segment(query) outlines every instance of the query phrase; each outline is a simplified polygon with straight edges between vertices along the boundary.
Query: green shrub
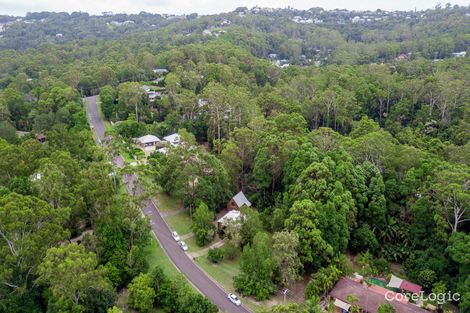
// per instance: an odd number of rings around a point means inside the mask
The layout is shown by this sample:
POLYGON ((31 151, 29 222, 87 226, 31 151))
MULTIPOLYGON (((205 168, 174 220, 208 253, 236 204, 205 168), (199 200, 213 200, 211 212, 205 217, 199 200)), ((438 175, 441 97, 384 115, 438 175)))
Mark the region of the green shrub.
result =
POLYGON ((218 263, 222 261, 224 257, 224 250, 219 248, 214 248, 216 249, 210 249, 207 256, 208 260, 212 262, 213 263, 218 263))
POLYGON ((373 265, 379 274, 386 274, 390 273, 390 265, 386 259, 384 258, 380 258, 375 260, 374 259, 373 265))

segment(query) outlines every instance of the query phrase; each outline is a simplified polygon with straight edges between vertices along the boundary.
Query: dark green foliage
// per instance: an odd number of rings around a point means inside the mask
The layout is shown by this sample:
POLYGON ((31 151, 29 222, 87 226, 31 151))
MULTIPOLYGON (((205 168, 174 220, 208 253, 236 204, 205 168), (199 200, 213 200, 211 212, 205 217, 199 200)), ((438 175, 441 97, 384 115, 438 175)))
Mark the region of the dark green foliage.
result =
POLYGON ((211 242, 214 237, 216 233, 216 227, 213 223, 214 218, 214 214, 211 210, 210 212, 209 209, 205 203, 201 202, 197 207, 194 214, 193 219, 193 223, 191 227, 196 237, 196 241, 199 246, 204 246, 210 242, 211 242))
POLYGON ((322 268, 318 271, 312 274, 309 282, 305 290, 305 296, 308 300, 313 297, 321 297, 330 290, 332 289, 335 284, 343 274, 336 266, 330 264, 330 266, 322 268))
POLYGON ((388 261, 386 259, 382 258, 379 258, 374 260, 373 265, 377 270, 378 273, 382 275, 387 275, 389 272, 390 274, 390 265, 388 261))
POLYGON ((220 263, 224 258, 224 249, 219 248, 215 248, 213 249, 209 249, 207 256, 208 260, 212 262, 213 263, 220 263))
POLYGON ((116 129, 117 133, 125 138, 129 139, 133 138, 137 138, 144 135, 146 133, 146 129, 145 124, 137 122, 135 119, 127 119, 116 126, 116 129))
POLYGON ((242 295, 253 295, 257 301, 264 300, 269 298, 275 291, 275 286, 273 282, 273 277, 275 266, 273 259, 268 235, 260 232, 256 234, 251 245, 245 246, 241 257, 240 270, 240 274, 234 278, 234 286, 242 295))
MULTIPOLYGON (((236 280, 239 289, 262 300, 269 297, 275 289, 302 271, 313 274, 309 290, 316 295, 325 292, 313 283, 324 279, 333 266, 347 272, 337 261, 346 250, 361 253, 357 258, 363 271, 374 274, 389 272, 388 261, 403 263, 409 279, 423 285, 427 291, 440 286, 463 295, 459 305, 463 312, 470 310, 468 239, 469 223, 469 103, 470 58, 454 58, 450 53, 469 50, 468 7, 438 6, 424 12, 399 12, 386 18, 384 10, 366 13, 375 17, 363 23, 351 23, 357 12, 282 9, 258 14, 242 8, 219 15, 167 19, 155 14, 92 16, 85 13, 29 13, 23 21, 2 15, 0 23, 9 23, 0 37, 0 190, 3 212, 19 212, 20 222, 5 213, 0 226, 18 233, 42 212, 50 218, 40 225, 52 227, 55 231, 32 230, 32 240, 26 240, 26 256, 14 257, 3 240, 0 280, 18 283, 22 292, 0 283, 0 310, 15 312, 63 312, 78 309, 102 311, 113 302, 112 291, 87 291, 85 300, 76 307, 66 298, 53 296, 51 286, 35 286, 36 268, 45 251, 72 236, 93 230, 82 242, 87 251, 96 254, 98 265, 107 268, 106 275, 115 287, 123 287, 147 269, 144 251, 149 238, 148 224, 128 197, 116 196, 104 150, 95 145, 80 97, 99 93, 103 117, 117 123, 110 134, 122 136, 105 150, 122 150, 121 139, 133 155, 144 156, 140 149, 131 147, 131 139, 148 133, 163 136, 179 131, 183 142, 165 155, 155 154, 149 161, 152 174, 165 192, 180 199, 190 211, 198 244, 205 245, 213 238, 212 213, 222 209, 233 194, 244 189, 256 209, 242 209, 246 219, 238 226, 227 230, 225 257, 235 258, 244 246, 241 274, 236 280), (285 254, 283 241, 274 242, 275 250, 259 231, 288 232, 298 240, 298 253, 285 254), (306 18, 322 17, 323 23, 314 25, 292 22, 296 15, 306 18), (279 68, 266 59, 271 52, 279 59, 288 59, 289 67, 279 68), (151 103, 142 88, 144 84, 163 93, 151 103), (200 35, 205 28, 225 30, 219 37, 200 35), (159 66, 170 71, 164 76, 152 71, 159 66), (37 132, 47 135, 43 145, 35 139, 37 132), (231 20, 231 26, 220 26, 221 18, 231 20), (134 20, 126 26, 112 22, 134 20), (255 262, 255 251, 263 256, 255 262), (281 272, 292 264, 291 272, 281 272), (207 206, 198 210, 202 200, 207 206)), ((190 291, 181 281, 164 278, 159 273, 149 288, 155 290, 156 302, 147 301, 147 310, 157 305, 171 312, 211 312, 217 309, 206 299, 190 291)), ((303 306, 275 307, 273 311, 317 312, 315 296, 303 306)), ((219 259, 222 249, 208 252, 219 259)))
POLYGON ((100 91, 99 98, 101 105, 101 110, 103 114, 106 119, 110 119, 112 117, 112 113, 115 112, 114 103, 117 95, 116 92, 113 87, 109 86, 104 86, 100 91))
POLYGON ((374 254, 378 250, 379 246, 378 242, 374 234, 370 228, 369 224, 363 224, 357 229, 353 233, 353 237, 351 241, 351 247, 357 252, 363 252, 368 251, 374 254))
POLYGON ((152 269, 149 275, 151 277, 153 289, 156 295, 156 305, 172 312, 179 313, 184 313, 188 312, 197 313, 217 313, 219 309, 206 298, 195 291, 185 282, 179 277, 175 279, 168 279, 161 268, 157 267, 152 269))
POLYGON ((16 140, 16 132, 14 127, 7 121, 0 121, 0 138, 2 138, 6 140, 11 143, 14 143, 16 140))

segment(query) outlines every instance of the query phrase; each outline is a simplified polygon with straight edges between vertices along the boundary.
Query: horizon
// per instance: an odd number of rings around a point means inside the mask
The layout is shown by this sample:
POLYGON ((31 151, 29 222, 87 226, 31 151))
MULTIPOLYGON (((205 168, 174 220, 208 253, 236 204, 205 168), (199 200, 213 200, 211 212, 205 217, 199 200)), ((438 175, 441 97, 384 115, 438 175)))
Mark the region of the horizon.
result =
MULTIPOLYGON (((375 11, 379 9, 387 11, 408 11, 434 9, 439 2, 432 4, 425 0, 417 0, 413 1, 399 0, 392 3, 384 0, 370 0, 359 3, 351 0, 319 0, 314 2, 298 0, 277 1, 273 0, 247 1, 234 0, 220 3, 215 0, 201 0, 199 5, 189 0, 185 0, 174 3, 169 0, 154 1, 150 0, 120 0, 117 4, 111 0, 96 1, 85 3, 76 0, 64 2, 56 0, 41 0, 37 1, 31 0, 16 1, 12 0, 0 0, 0 15, 11 15, 23 18, 28 13, 45 12, 66 13, 81 12, 93 15, 100 15, 104 12, 112 12, 116 14, 137 14, 141 12, 156 14, 172 14, 179 15, 196 13, 200 15, 210 15, 231 12, 240 7, 267 7, 277 9, 284 9, 289 7, 298 10, 306 10, 316 7, 326 10, 345 9, 349 11, 375 11)), ((451 5, 470 6, 470 1, 466 0, 452 1, 451 5)), ((443 8, 446 4, 441 4, 443 8)))

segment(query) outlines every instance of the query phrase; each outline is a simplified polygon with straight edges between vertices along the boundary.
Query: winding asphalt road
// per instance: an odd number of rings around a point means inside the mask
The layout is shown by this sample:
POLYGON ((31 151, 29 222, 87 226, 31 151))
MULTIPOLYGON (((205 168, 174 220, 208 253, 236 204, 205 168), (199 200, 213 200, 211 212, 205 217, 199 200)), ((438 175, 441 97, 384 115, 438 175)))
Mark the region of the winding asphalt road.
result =
MULTIPOLYGON (((227 299, 227 292, 218 284, 207 275, 179 246, 176 241, 172 238, 170 229, 161 215, 153 201, 146 201, 141 209, 144 214, 150 218, 152 231, 153 231, 161 246, 170 259, 180 272, 183 273, 193 286, 208 298, 218 307, 221 312, 232 313, 252 313, 249 309, 244 306, 236 306, 227 299)), ((105 129, 104 124, 100 117, 97 105, 97 96, 84 98, 88 111, 88 118, 97 136, 96 143, 101 143, 105 137, 105 129)), ((130 193, 134 192, 133 184, 138 178, 134 175, 124 175, 123 180, 127 188, 130 193)), ((114 159, 114 165, 121 168, 124 164, 123 158, 119 156, 114 159)))

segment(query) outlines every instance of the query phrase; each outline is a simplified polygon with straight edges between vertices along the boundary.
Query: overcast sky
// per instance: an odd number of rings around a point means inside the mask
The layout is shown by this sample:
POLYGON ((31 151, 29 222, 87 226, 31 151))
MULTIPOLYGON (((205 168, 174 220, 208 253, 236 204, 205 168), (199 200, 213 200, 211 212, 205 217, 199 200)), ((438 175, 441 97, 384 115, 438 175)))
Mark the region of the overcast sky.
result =
MULTIPOLYGON (((210 14, 231 11, 240 6, 245 6, 250 8, 257 5, 263 7, 279 7, 283 8, 289 6, 300 9, 307 9, 313 7, 322 7, 326 9, 344 8, 348 9, 365 10, 369 9, 374 10, 378 8, 386 10, 402 10, 425 9, 434 7, 438 1, 428 0, 314 0, 310 1, 302 0, 247 0, 243 1, 239 0, 0 0, 0 14, 19 15, 25 15, 26 12, 49 11, 64 12, 83 11, 95 14, 99 14, 104 11, 112 11, 116 13, 124 12, 129 13, 137 13, 143 11, 155 13, 172 13, 176 14, 189 13, 210 14)), ((453 0, 451 4, 470 5, 470 0, 453 0)), ((444 4, 448 1, 440 1, 444 4)))

